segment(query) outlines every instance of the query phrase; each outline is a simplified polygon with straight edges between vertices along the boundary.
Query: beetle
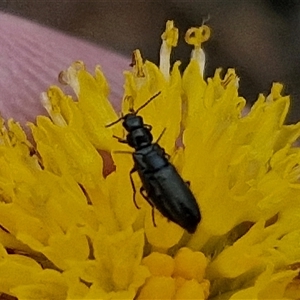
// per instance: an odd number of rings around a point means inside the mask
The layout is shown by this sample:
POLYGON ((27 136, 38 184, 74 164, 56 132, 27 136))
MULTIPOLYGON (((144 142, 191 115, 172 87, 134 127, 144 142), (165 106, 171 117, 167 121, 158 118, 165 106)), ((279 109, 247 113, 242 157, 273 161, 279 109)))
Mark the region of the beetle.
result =
POLYGON ((153 213, 155 208, 158 209, 163 216, 182 227, 190 233, 194 233, 201 219, 199 207, 195 198, 189 187, 189 183, 184 181, 176 169, 169 161, 169 156, 165 151, 158 143, 165 130, 162 133, 156 142, 153 142, 153 137, 151 133, 152 126, 144 123, 143 118, 136 114, 158 96, 162 92, 158 92, 136 110, 130 108, 128 113, 117 120, 107 125, 109 127, 123 120, 122 124, 127 132, 126 139, 114 136, 119 142, 127 144, 135 150, 132 154, 134 162, 134 166, 130 172, 130 179, 133 190, 133 199, 136 206, 138 207, 135 200, 136 191, 132 176, 133 172, 138 172, 142 185, 140 192, 145 199, 152 207, 152 216, 154 221, 153 213))

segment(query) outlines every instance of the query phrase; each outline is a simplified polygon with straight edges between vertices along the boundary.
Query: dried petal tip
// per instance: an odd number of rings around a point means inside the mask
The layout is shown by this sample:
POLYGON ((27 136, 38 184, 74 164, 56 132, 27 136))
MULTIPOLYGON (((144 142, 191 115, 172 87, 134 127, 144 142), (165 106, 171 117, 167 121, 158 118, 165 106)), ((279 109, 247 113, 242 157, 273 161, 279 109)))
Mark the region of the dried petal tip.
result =
POLYGON ((177 46, 178 38, 178 28, 175 27, 173 21, 167 21, 166 26, 166 28, 164 32, 161 36, 162 40, 162 43, 160 51, 160 69, 166 79, 169 79, 170 63, 170 58, 172 47, 176 47, 177 46))
POLYGON ((140 50, 137 49, 133 51, 132 57, 132 61, 131 65, 133 68, 133 72, 135 73, 136 77, 145 77, 144 71, 143 68, 144 65, 143 60, 141 55, 140 50))
POLYGON ((81 70, 85 70, 86 69, 85 64, 81 61, 75 61, 75 62, 71 64, 71 65, 67 70, 60 72, 59 76, 58 77, 60 83, 65 85, 69 85, 73 87, 76 94, 78 94, 78 88, 79 90, 78 84, 77 75, 81 70))

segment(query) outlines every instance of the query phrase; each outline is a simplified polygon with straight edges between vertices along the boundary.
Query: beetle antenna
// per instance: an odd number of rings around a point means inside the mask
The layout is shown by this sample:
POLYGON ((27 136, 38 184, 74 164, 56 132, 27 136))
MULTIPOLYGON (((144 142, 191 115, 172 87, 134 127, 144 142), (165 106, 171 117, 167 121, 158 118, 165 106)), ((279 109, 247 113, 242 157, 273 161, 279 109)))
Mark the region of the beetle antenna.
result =
POLYGON ((112 126, 116 124, 125 118, 124 117, 123 114, 120 118, 113 122, 106 125, 104 126, 107 128, 112 126))
POLYGON ((165 127, 159 136, 156 142, 157 143, 159 143, 160 140, 164 134, 166 130, 166 129, 165 127))
MULTIPOLYGON (((136 115, 136 114, 146 106, 153 100, 162 93, 161 92, 160 90, 158 93, 157 93, 148 100, 135 111, 134 111, 132 107, 128 109, 131 111, 130 112, 136 115)), ((113 122, 106 125, 104 126, 107 127, 105 128, 110 127, 118 123, 119 122, 124 119, 124 118, 123 114, 120 118, 113 122)))
POLYGON ((145 107, 153 100, 162 93, 161 92, 160 90, 158 93, 157 93, 148 100, 135 111, 135 115, 136 114, 145 107))

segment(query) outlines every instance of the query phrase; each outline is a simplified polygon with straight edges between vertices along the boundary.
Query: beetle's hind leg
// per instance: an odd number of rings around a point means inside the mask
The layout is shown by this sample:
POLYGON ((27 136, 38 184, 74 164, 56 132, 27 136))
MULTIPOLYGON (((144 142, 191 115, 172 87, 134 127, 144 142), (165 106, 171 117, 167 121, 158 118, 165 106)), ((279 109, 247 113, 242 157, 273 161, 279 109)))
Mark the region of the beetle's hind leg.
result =
POLYGON ((132 176, 133 173, 137 171, 135 168, 135 167, 130 171, 129 176, 130 174, 130 180, 133 191, 133 201, 136 207, 136 208, 140 209, 141 208, 137 205, 136 198, 136 190, 132 176))
MULTIPOLYGON (((146 193, 144 187, 141 187, 140 189, 140 193, 145 200, 149 203, 152 208, 152 221, 155 228, 157 226, 155 221, 154 210, 155 209, 154 205, 151 200, 146 193)), ((130 172, 130 179, 133 191, 133 201, 135 205, 139 210, 141 208, 137 205, 136 198, 136 190, 132 176, 133 173, 137 171, 134 167, 130 172)))
POLYGON ((155 207, 148 195, 145 192, 145 191, 144 187, 141 187, 140 189, 140 193, 143 197, 150 205, 152 209, 152 220, 154 227, 157 227, 155 220, 154 211, 155 207))
POLYGON ((154 210, 155 210, 154 206, 152 206, 152 213, 151 211, 152 216, 152 220, 154 227, 157 227, 155 220, 154 210))

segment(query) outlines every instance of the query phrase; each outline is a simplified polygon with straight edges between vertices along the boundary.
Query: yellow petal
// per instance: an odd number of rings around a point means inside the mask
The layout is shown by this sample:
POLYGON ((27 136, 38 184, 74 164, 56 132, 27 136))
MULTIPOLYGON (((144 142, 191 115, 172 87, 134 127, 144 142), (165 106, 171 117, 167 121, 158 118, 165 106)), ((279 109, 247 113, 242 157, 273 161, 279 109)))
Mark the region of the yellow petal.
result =
POLYGON ((45 168, 50 171, 59 175, 70 175, 79 183, 86 187, 95 187, 103 177, 102 173, 103 165, 102 159, 100 155, 89 141, 85 135, 78 133, 67 126, 65 127, 60 127, 53 124, 47 117, 39 117, 37 120, 37 126, 31 125, 33 135, 37 142, 37 148, 42 157, 45 168))
POLYGON ((118 118, 107 98, 108 90, 106 81, 99 66, 96 67, 95 72, 95 78, 85 70, 85 65, 81 62, 75 62, 63 75, 64 81, 73 88, 78 98, 78 107, 82 114, 84 120, 83 129, 91 142, 97 149, 107 150, 110 151, 113 145, 112 138, 112 130, 105 127, 107 125, 118 118))
POLYGON ((36 275, 35 280, 30 284, 25 285, 21 285, 17 287, 11 289, 14 295, 16 295, 20 299, 53 299, 62 300, 66 299, 67 293, 67 287, 65 282, 63 278, 60 273, 53 270, 44 270, 36 275))
POLYGON ((145 232, 148 240, 150 244, 157 248, 162 249, 167 249, 173 246, 178 243, 184 232, 184 230, 178 225, 170 221, 159 213, 155 208, 154 212, 154 216, 155 224, 153 222, 151 208, 149 208, 145 218, 145 232))

